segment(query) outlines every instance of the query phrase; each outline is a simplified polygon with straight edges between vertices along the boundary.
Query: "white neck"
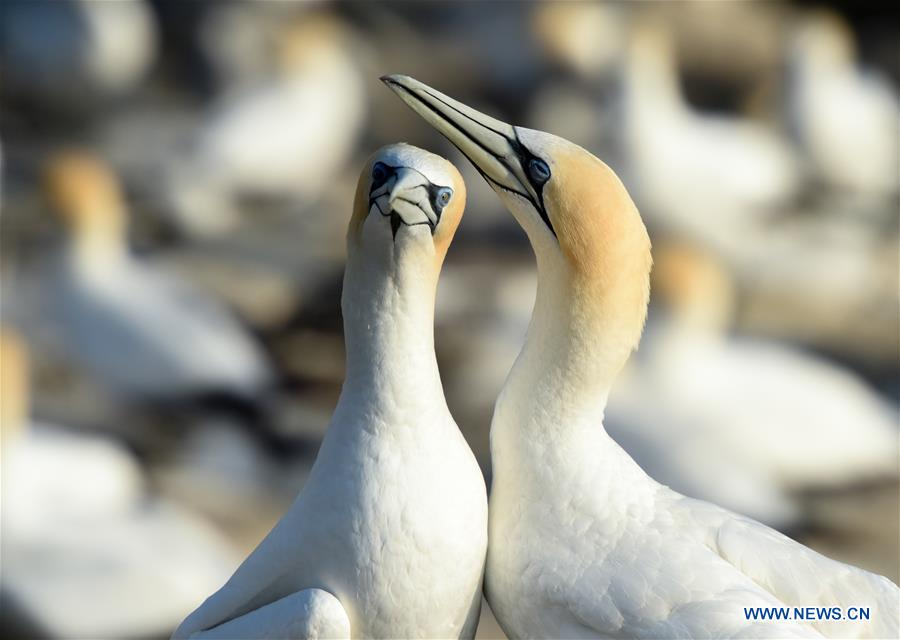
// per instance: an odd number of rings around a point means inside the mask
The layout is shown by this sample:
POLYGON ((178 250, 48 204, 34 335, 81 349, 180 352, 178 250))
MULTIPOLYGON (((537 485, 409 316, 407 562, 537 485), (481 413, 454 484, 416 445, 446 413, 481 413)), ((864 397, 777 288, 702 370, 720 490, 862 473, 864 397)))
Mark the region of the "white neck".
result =
POLYGON ((104 227, 105 228, 84 228, 71 235, 67 248, 68 260, 79 273, 94 278, 104 278, 118 273, 129 256, 127 242, 119 231, 104 227))
POLYGON ((401 235, 380 255, 370 247, 357 247, 350 255, 345 273, 342 300, 346 350, 346 376, 339 406, 353 410, 373 411, 399 410, 398 399, 403 398, 402 408, 410 414, 399 417, 401 421, 415 422, 417 415, 432 415, 435 409, 447 411, 434 352, 433 324, 437 277, 433 256, 416 246, 400 246, 413 240, 401 235), (345 406, 352 401, 353 407, 345 406))
POLYGON ((603 372, 603 363, 609 359, 608 348, 603 341, 594 340, 578 316, 577 303, 573 298, 565 265, 560 261, 542 260, 538 257, 538 285, 534 310, 524 345, 512 369, 497 405, 496 417, 504 417, 512 411, 522 418, 512 421, 494 420, 500 434, 507 428, 515 431, 514 438, 556 437, 576 423, 586 422, 598 425, 602 422, 606 401, 612 381, 603 372))
MULTIPOLYGON (((585 482, 614 483, 619 478, 635 480, 645 478, 645 474, 607 434, 603 426, 604 410, 613 383, 635 345, 635 323, 643 321, 627 309, 627 299, 634 298, 633 283, 621 286, 607 283, 598 297, 590 288, 600 281, 596 278, 581 279, 557 250, 537 245, 538 286, 534 310, 525 343, 497 402, 491 427, 491 450, 495 487, 505 491, 515 485, 540 484, 567 485, 557 478, 578 470, 598 473, 585 482), (591 458, 587 464, 577 465, 578 457, 591 458)), ((537 486, 536 490, 543 495, 547 491, 537 486)))

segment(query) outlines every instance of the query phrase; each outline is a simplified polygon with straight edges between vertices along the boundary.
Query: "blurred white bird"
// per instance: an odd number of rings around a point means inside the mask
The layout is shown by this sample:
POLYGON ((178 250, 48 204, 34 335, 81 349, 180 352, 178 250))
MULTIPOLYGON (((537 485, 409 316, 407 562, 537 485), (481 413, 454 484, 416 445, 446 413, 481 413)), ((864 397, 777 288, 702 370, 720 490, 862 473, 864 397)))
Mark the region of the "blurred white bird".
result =
POLYGON ((354 38, 336 18, 327 14, 303 14, 275 34, 276 58, 271 77, 265 77, 252 84, 242 83, 217 100, 185 159, 171 166, 169 192, 176 221, 189 233, 211 235, 233 228, 239 220, 238 195, 292 198, 308 204, 317 200, 350 157, 365 117, 365 95, 362 75, 350 50, 354 38))
POLYGON ((781 137, 761 124, 743 118, 700 113, 686 103, 679 86, 676 57, 670 34, 656 22, 644 18, 634 25, 622 67, 622 117, 624 121, 621 135, 630 175, 640 188, 640 196, 655 224, 705 240, 715 241, 719 235, 730 235, 758 222, 760 216, 770 215, 794 196, 800 187, 799 167, 791 149, 781 137))
POLYGON ((891 195, 900 190, 900 101, 890 82, 870 69, 861 69, 856 58, 856 47, 850 27, 835 14, 816 13, 803 18, 792 35, 788 51, 787 117, 817 175, 833 187, 856 194, 891 195))
POLYGON ((491 428, 493 479, 490 501, 490 540, 485 582, 487 599, 509 637, 780 637, 888 637, 900 633, 900 589, 885 578, 827 558, 754 521, 706 502, 687 498, 655 482, 604 432, 604 412, 611 385, 640 339, 650 291, 651 244, 639 214, 623 185, 607 166, 576 145, 547 133, 510 125, 480 113, 411 78, 397 75, 384 80, 410 107, 452 141, 473 162, 529 236, 537 261, 539 287, 526 341, 498 399, 491 428), (869 606, 870 620, 752 620, 745 612, 746 607, 809 607, 869 606))
POLYGON ((729 276, 713 258, 688 245, 664 244, 656 249, 653 292, 668 310, 664 318, 651 321, 638 357, 611 395, 607 416, 607 430, 651 476, 690 496, 705 499, 770 523, 785 526, 797 515, 786 492, 792 490, 844 486, 898 475, 899 465, 897 413, 852 373, 821 358, 770 341, 727 336, 736 298, 729 276), (649 407, 645 397, 655 398, 649 407))
POLYGON ((81 152, 66 152, 52 159, 46 173, 46 189, 55 209, 68 227, 68 243, 55 269, 51 304, 56 309, 68 351, 82 364, 108 386, 133 395, 164 399, 221 393, 250 401, 270 382, 271 373, 258 345, 223 308, 190 287, 132 256, 127 245, 125 204, 111 170, 96 158, 81 152))
POLYGON ((348 258, 342 297, 348 376, 311 474, 293 506, 223 587, 188 617, 174 633, 174 638, 473 637, 480 612, 482 576, 487 542, 487 500, 480 468, 446 407, 433 347, 433 321, 436 290, 441 265, 465 206, 465 186, 458 171, 446 160, 405 144, 384 147, 368 161, 360 177, 347 239, 348 258))
POLYGON ((137 461, 122 447, 107 438, 67 432, 63 427, 32 422, 27 416, 29 400, 27 354, 24 344, 10 331, 0 332, 0 359, 2 363, 3 499, 3 599, 11 598, 19 614, 53 637, 109 637, 148 636, 169 632, 184 611, 212 588, 222 582, 236 559, 227 543, 212 528, 166 501, 147 493, 137 461))
POLYGON ((26 2, 4 2, 0 7, 0 63, 3 70, 5 89, 13 94, 21 94, 49 105, 56 103, 70 110, 79 105, 92 104, 120 96, 132 89, 142 80, 156 56, 157 37, 155 19, 149 6, 142 0, 127 2, 96 2, 89 0, 71 0, 65 3, 54 0, 30 0, 26 2))

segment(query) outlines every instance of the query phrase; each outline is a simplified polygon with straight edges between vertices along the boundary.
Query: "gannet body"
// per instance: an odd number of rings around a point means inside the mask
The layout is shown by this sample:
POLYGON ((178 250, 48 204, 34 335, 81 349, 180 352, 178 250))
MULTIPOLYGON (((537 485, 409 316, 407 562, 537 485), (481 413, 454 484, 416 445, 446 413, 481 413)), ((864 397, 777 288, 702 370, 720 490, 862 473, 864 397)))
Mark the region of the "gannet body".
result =
POLYGON ((474 457, 446 407, 433 348, 433 314, 439 269, 464 207, 465 187, 456 169, 445 160, 407 145, 392 145, 373 155, 361 176, 348 235, 348 257, 342 301, 347 347, 347 374, 342 393, 309 479, 289 511, 239 568, 229 582, 186 619, 176 632, 174 638, 235 637, 250 633, 255 637, 472 637, 478 619, 487 539, 487 502, 483 478, 474 457))
POLYGON ((208 524, 147 489, 137 459, 121 445, 106 437, 72 432, 64 427, 29 420, 28 356, 24 343, 5 329, 0 334, 0 363, 2 367, 2 392, 0 418, 2 428, 3 514, 3 602, 14 601, 21 614, 55 637, 99 637, 152 636, 169 631, 190 604, 228 576, 224 568, 236 560, 230 545, 208 524))
POLYGON ((512 126, 482 114, 407 76, 388 76, 384 81, 414 110, 447 137, 473 162, 529 236, 538 264, 537 298, 526 342, 497 401, 491 431, 493 482, 490 503, 490 541, 485 583, 489 605, 509 637, 754 637, 889 636, 898 634, 900 590, 887 579, 829 559, 756 522, 709 503, 685 497, 652 480, 603 430, 603 414, 611 384, 640 338, 649 297, 650 242, 638 212, 621 182, 605 164, 574 144, 546 133, 512 126), (858 606, 865 601, 873 612, 869 621, 755 621, 745 616, 744 607, 858 606))
POLYGON ((898 180, 900 149, 898 138, 900 102, 889 81, 870 70, 860 69, 856 61, 855 45, 850 27, 835 15, 819 14, 805 18, 792 37, 788 59, 790 81, 786 95, 788 119, 815 171, 828 184, 851 192, 884 195, 896 193, 900 187, 898 180))
POLYGON ((47 186, 55 206, 71 230, 67 248, 57 266, 53 304, 57 308, 66 344, 74 356, 107 385, 133 395, 167 399, 209 393, 226 393, 249 400, 269 383, 270 371, 258 346, 226 311, 209 298, 130 255, 124 236, 124 203, 109 169, 93 158, 73 151, 54 160, 47 173, 47 186))

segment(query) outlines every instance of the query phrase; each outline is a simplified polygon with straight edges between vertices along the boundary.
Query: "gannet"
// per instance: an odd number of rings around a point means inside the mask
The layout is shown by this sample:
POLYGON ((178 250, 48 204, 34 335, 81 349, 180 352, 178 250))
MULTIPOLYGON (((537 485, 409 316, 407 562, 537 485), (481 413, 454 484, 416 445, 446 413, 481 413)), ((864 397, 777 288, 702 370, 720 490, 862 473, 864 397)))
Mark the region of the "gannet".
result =
POLYGON ((402 100, 445 136, 471 160, 529 236, 537 260, 538 286, 533 316, 523 348, 498 399, 491 428, 493 480, 490 502, 490 540, 484 588, 491 607, 509 637, 820 637, 824 635, 883 637, 898 634, 900 589, 885 578, 826 558, 757 522, 706 502, 685 497, 651 479, 603 430, 603 413, 612 382, 638 343, 647 310, 651 262, 650 241, 637 210, 619 179, 604 163, 571 142, 543 132, 510 125, 480 113, 407 76, 395 75, 383 79, 402 100), (870 621, 748 621, 743 607, 871 606, 870 621))
POLYGON ((851 29, 838 15, 820 12, 802 18, 791 37, 787 55, 788 81, 786 96, 786 110, 791 127, 818 176, 833 187, 858 194, 890 195, 900 190, 900 137, 898 119, 900 101, 890 82, 870 69, 859 68, 856 58, 855 44, 851 29))
POLYGON ((220 305, 129 252, 125 236, 126 207, 113 174, 100 160, 80 150, 60 153, 50 161, 46 171, 46 189, 55 211, 67 225, 67 245, 57 265, 51 303, 56 310, 67 350, 106 385, 135 396, 169 399, 209 393, 224 393, 251 400, 267 385, 272 375, 258 345, 220 305))
POLYGON ((734 282, 719 260, 689 243, 669 241, 656 245, 652 287, 658 313, 652 314, 638 354, 612 391, 606 414, 605 429, 652 477, 691 497, 702 498, 783 529, 800 515, 789 493, 797 490, 836 487, 897 476, 899 470, 897 413, 851 371, 811 353, 760 337, 730 335, 737 301, 734 282))
POLYGON ((641 199, 656 223, 706 241, 720 242, 719 236, 736 233, 783 206, 795 196, 800 186, 799 166, 793 150, 775 131, 749 119, 701 113, 691 107, 685 100, 680 89, 672 36, 663 25, 650 18, 643 18, 634 25, 622 64, 621 101, 621 139, 629 173, 641 189, 641 199))
POLYGON ((483 478, 473 455, 447 410, 433 348, 433 319, 436 287, 440 268, 465 206, 465 186, 456 168, 443 159, 407 144, 384 146, 369 159, 360 177, 347 237, 348 256, 342 299, 348 372, 340 398, 309 478, 288 512, 228 581, 180 625, 173 638, 254 637, 363 637, 432 638, 473 637, 480 609, 482 576, 487 542, 487 500, 483 478))
POLYGON ((149 637, 169 632, 191 604, 227 577, 227 567, 237 560, 230 544, 209 524, 148 489, 135 456, 112 438, 76 432, 65 426, 30 419, 29 353, 26 344, 10 328, 0 328, 0 364, 3 370, 0 391, 0 427, 2 431, 2 457, 3 617, 5 622, 9 602, 15 603, 18 614, 52 637, 149 637))
POLYGON ((337 18, 326 13, 310 14, 289 19, 274 35, 273 69, 255 82, 228 89, 219 96, 197 132, 190 152, 183 161, 173 163, 168 192, 176 222, 190 235, 217 235, 235 227, 239 221, 238 196, 296 199, 299 203, 309 205, 328 192, 322 186, 331 183, 351 156, 365 117, 364 83, 358 64, 350 52, 355 38, 337 18))
POLYGON ((657 324, 644 340, 639 360, 642 368, 650 369, 641 381, 652 387, 657 406, 690 419, 698 430, 710 432, 702 438, 709 448, 695 457, 707 457, 713 450, 740 459, 786 489, 845 485, 900 472, 898 419, 897 410, 879 397, 864 381, 847 369, 810 353, 755 336, 728 336, 737 300, 733 282, 721 264, 712 256, 688 244, 669 244, 657 249, 653 280, 655 296, 668 307, 668 320, 657 324))

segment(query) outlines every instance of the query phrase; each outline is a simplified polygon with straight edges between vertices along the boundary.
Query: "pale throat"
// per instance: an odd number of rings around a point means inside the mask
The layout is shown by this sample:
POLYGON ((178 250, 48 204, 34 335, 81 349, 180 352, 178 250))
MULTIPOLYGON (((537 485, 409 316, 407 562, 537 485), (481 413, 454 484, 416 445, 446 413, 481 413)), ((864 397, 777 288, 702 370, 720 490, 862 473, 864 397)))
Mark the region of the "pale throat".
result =
POLYGON ((433 324, 438 270, 429 256, 413 250, 395 257, 380 256, 377 260, 361 254, 362 249, 358 247, 349 257, 344 279, 342 302, 346 350, 346 375, 344 389, 374 402, 382 400, 385 393, 395 398, 398 393, 415 402, 418 393, 423 402, 429 401, 431 392, 441 388, 434 350, 433 324))
POLYGON ((643 321, 642 311, 633 304, 634 291, 629 291, 628 284, 606 283, 599 285, 583 275, 576 274, 560 255, 548 256, 541 251, 538 255, 538 286, 534 310, 525 343, 511 372, 497 407, 495 418, 516 415, 516 431, 532 428, 541 432, 564 430, 580 424, 592 428, 601 428, 608 395, 619 372, 635 347, 643 321), (526 416, 539 416, 539 418, 522 420, 526 416))

